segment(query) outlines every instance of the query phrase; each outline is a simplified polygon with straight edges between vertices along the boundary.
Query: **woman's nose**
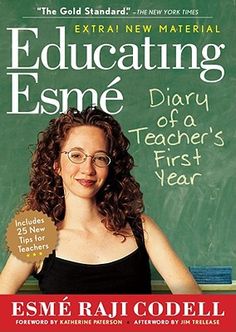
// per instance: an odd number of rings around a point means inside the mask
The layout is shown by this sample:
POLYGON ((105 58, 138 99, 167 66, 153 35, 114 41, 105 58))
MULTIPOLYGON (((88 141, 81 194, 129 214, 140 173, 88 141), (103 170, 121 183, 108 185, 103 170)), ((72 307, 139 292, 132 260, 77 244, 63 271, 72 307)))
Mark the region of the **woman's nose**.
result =
POLYGON ((86 160, 82 163, 80 165, 80 169, 82 174, 93 175, 96 173, 95 166, 94 168, 93 158, 91 156, 87 156, 86 160))

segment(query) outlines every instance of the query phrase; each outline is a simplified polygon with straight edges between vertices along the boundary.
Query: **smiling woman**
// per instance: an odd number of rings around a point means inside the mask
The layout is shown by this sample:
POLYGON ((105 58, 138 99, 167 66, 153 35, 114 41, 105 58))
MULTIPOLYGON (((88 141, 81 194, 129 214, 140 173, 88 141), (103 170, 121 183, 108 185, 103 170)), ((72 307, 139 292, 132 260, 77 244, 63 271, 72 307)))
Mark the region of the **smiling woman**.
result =
POLYGON ((125 293, 134 294, 151 293, 151 280, 149 258, 163 277, 173 293, 199 293, 200 290, 188 270, 172 249, 167 239, 157 225, 147 216, 142 213, 144 209, 140 187, 131 174, 134 163, 132 156, 128 153, 129 142, 123 133, 120 126, 112 116, 95 107, 90 107, 81 112, 73 108, 58 118, 51 120, 48 127, 40 135, 33 159, 30 183, 30 190, 26 198, 26 208, 41 211, 53 219, 58 229, 59 239, 56 249, 37 267, 33 264, 27 264, 17 259, 11 255, 0 277, 0 293, 15 293, 31 272, 39 281, 40 290, 44 293, 125 293))
POLYGON ((103 185, 108 175, 108 168, 110 157, 106 155, 107 151, 107 143, 105 135, 102 129, 92 126, 87 126, 83 126, 75 127, 70 129, 66 140, 62 147, 61 155, 59 160, 55 162, 55 169, 57 169, 58 173, 62 178, 65 196, 69 194, 69 193, 77 195, 89 195, 89 197, 94 198, 97 193, 103 185))

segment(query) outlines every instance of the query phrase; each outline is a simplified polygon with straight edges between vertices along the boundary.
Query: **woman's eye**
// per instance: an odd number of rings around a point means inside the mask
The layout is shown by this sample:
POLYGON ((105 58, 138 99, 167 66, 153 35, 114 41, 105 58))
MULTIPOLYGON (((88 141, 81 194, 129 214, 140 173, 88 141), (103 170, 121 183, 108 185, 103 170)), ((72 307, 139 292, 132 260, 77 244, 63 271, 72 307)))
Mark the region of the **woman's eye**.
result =
POLYGON ((84 155, 82 153, 78 152, 74 152, 72 153, 71 154, 71 158, 76 159, 83 159, 84 157, 84 155))
POLYGON ((106 156, 95 156, 95 157, 97 160, 105 162, 106 160, 106 156))

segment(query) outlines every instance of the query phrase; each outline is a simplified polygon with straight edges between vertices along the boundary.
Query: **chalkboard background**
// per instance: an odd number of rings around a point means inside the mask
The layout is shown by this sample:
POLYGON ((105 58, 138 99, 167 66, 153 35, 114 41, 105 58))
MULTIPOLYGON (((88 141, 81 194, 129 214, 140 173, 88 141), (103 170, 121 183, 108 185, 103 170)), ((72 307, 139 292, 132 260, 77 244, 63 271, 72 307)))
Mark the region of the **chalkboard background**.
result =
MULTIPOLYGON (((42 15, 33 1, 1 1, 1 77, 0 142, 1 159, 0 170, 0 192, 1 240, 0 262, 2 267, 7 257, 5 238, 6 226, 21 203, 22 195, 27 192, 31 153, 29 145, 36 142, 37 133, 46 127, 51 115, 20 115, 6 114, 12 110, 11 93, 11 78, 8 74, 11 61, 11 33, 5 29, 11 27, 37 27, 39 31, 39 39, 35 39, 30 34, 31 56, 28 61, 20 59, 27 64, 32 64, 43 46, 49 43, 58 42, 58 33, 55 26, 65 26, 67 42, 80 44, 91 43, 95 46, 105 43, 114 44, 117 48, 126 43, 141 45, 146 37, 150 37, 153 44, 193 43, 199 47, 198 61, 201 61, 201 48, 208 43, 223 44, 227 45, 217 62, 225 68, 225 77, 217 83, 206 83, 199 79, 200 70, 133 70, 122 71, 118 69, 103 71, 98 69, 85 71, 61 70, 49 71, 44 68, 39 70, 39 80, 38 84, 28 77, 22 79, 22 90, 25 83, 30 85, 30 100, 26 101, 21 97, 21 110, 28 111, 32 110, 40 99, 40 92, 46 88, 60 89, 65 88, 71 89, 76 87, 83 90, 91 86, 100 94, 115 77, 119 76, 121 80, 116 87, 124 94, 123 111, 115 116, 122 126, 131 143, 130 151, 134 158, 136 166, 134 174, 141 185, 144 196, 146 213, 153 217, 167 235, 174 248, 188 266, 203 265, 233 265, 233 278, 236 279, 236 203, 236 158, 235 147, 236 127, 235 96, 236 58, 235 49, 236 41, 233 29, 235 21, 235 5, 233 1, 227 0, 223 2, 219 1, 197 1, 195 8, 199 10, 198 18, 187 17, 181 18, 157 16, 136 18, 138 9, 190 9, 191 1, 182 1, 180 6, 178 1, 130 1, 128 5, 131 9, 127 17, 118 18, 80 17, 62 17, 33 18, 42 15), (167 105, 166 101, 157 107, 151 107, 150 89, 159 89, 165 96, 177 94, 182 97, 192 92, 199 95, 199 100, 203 100, 206 94, 209 102, 209 110, 203 105, 197 105, 194 97, 188 105, 167 105), (189 24, 218 25, 221 33, 159 33, 157 28, 159 24, 189 24), (187 144, 185 139, 177 145, 160 144, 161 135, 166 138, 171 134, 176 134, 178 130, 188 135, 208 133, 205 137, 203 144, 187 144), (74 33, 74 24, 88 24, 119 25, 119 33, 74 33), (160 174, 162 169, 166 177, 174 171, 178 177, 183 174, 187 180, 195 173, 201 173, 201 176, 196 176, 193 184, 183 185, 184 177, 179 178, 180 184, 169 185, 166 181, 162 184, 156 173, 160 174), (158 166, 155 159, 155 151, 164 151, 161 156, 170 157, 188 155, 192 166, 186 166, 187 162, 180 164, 180 159, 176 159, 176 165, 168 164, 169 159, 163 158, 158 166), (123 30, 126 24, 152 25, 151 33, 128 33, 123 30), (174 108, 178 111, 173 113, 176 121, 174 128, 169 123, 171 112, 174 108), (147 128, 142 130, 138 142, 137 135, 137 128, 147 128), (157 144, 151 144, 157 135, 157 144), (200 157, 196 160, 196 148, 200 157), (153 133, 145 140, 147 133, 153 133)), ((59 1, 51 7, 48 2, 41 1, 40 6, 46 5, 52 8, 58 9, 69 2, 59 1)), ((127 5, 127 1, 114 1, 111 8, 120 8, 127 5)), ((189 66, 189 55, 187 51, 183 61, 185 66, 189 66)), ((72 95, 68 104, 76 107, 76 99, 72 95)), ((71 1, 67 8, 78 7, 78 1, 71 1)), ((174 65, 173 48, 169 55, 169 61, 174 65)), ((89 96, 84 99, 84 107, 91 104, 89 96)), ((111 2, 101 1, 101 8, 109 6, 111 2)), ((79 1, 79 6, 90 6, 87 1, 79 1)), ((153 271, 153 278, 159 278, 158 274, 153 271)), ((144 56, 140 47, 140 60, 144 56)))

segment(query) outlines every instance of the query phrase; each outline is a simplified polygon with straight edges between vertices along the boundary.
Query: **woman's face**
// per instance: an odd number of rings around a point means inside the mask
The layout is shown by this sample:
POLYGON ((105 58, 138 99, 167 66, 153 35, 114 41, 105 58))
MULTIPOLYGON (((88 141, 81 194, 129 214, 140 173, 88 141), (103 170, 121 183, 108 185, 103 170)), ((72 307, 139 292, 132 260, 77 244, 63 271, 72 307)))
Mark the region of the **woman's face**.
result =
POLYGON ((77 164, 71 161, 66 153, 61 153, 59 165, 56 165, 59 174, 62 178, 65 195, 71 194, 78 197, 83 198, 90 199, 94 198, 105 182, 109 171, 109 166, 103 167, 99 167, 94 164, 92 157, 94 154, 101 153, 107 154, 108 150, 107 141, 104 133, 102 129, 94 126, 88 126, 84 125, 82 126, 74 127, 69 132, 65 142, 62 147, 61 152, 75 151, 75 156, 77 159, 77 151, 81 156, 81 151, 87 155, 89 155, 84 162, 77 164))

